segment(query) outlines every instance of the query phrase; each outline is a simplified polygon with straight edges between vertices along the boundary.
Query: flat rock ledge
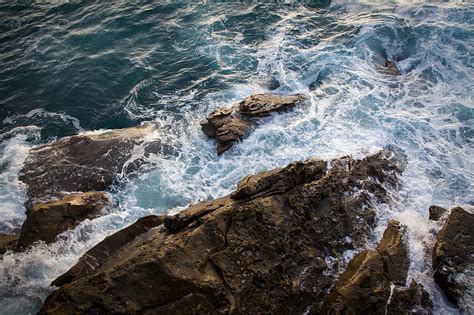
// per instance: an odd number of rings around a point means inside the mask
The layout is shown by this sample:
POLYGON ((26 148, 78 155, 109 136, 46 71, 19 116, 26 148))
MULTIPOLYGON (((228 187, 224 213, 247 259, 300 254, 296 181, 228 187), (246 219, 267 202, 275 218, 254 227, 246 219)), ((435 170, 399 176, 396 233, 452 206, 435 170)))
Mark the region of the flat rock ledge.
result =
MULTIPOLYGON (((138 313, 143 314, 180 313, 184 314, 229 313, 255 314, 260 313, 318 313, 337 276, 345 251, 365 247, 374 225, 375 210, 372 204, 388 201, 387 187, 396 185, 400 169, 394 164, 392 152, 382 151, 360 160, 345 157, 330 161, 314 160, 293 163, 285 167, 247 177, 240 181, 235 192, 223 198, 196 204, 171 217, 144 219, 104 240, 82 258, 76 266, 52 283, 60 287, 46 299, 40 314, 89 313, 138 313)), ((393 244, 400 238, 392 237, 379 249, 391 257, 402 250, 401 245, 393 244)), ((401 283, 405 272, 394 267, 390 277, 401 283)))
POLYGON ((437 240, 432 253, 434 276, 435 281, 438 285, 445 293, 447 298, 461 309, 467 313, 474 311, 465 309, 469 301, 464 301, 465 296, 469 299, 473 298, 467 293, 471 292, 474 281, 474 206, 458 206, 451 209, 449 216, 437 236, 437 240))
POLYGON ((201 122, 202 131, 209 137, 217 140, 217 150, 219 155, 223 153, 232 147, 234 143, 246 138, 257 125, 259 120, 272 114, 272 113, 289 111, 295 106, 307 98, 303 95, 292 95, 288 96, 272 94, 259 94, 250 96, 228 108, 220 108, 214 111, 201 122))
POLYGON ((38 204, 27 211, 27 218, 23 224, 20 236, 17 242, 17 248, 21 250, 26 248, 38 241, 42 241, 46 243, 50 243, 54 241, 58 235, 67 230, 75 227, 85 219, 90 219, 100 214, 100 212, 105 206, 109 205, 111 200, 107 193, 103 192, 88 192, 86 193, 78 193, 70 194, 62 199, 42 204, 38 204))
MULTIPOLYGON (((121 173, 127 161, 131 158, 134 146, 143 142, 145 136, 151 133, 157 127, 152 123, 148 123, 138 127, 111 130, 103 132, 91 132, 64 138, 54 142, 31 149, 18 178, 27 185, 27 193, 29 200, 26 206, 30 208, 36 204, 62 198, 66 193, 74 192, 102 191, 109 187, 113 182, 117 174, 121 173)), ((154 149, 159 149, 159 145, 154 144, 154 149)))

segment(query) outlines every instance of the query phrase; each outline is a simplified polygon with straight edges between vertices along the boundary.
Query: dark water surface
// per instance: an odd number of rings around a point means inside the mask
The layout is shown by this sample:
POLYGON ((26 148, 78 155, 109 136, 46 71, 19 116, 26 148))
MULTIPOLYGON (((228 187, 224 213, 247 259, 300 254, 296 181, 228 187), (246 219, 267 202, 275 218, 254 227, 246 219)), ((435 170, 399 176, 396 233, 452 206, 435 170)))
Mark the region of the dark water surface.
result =
MULTIPOLYGON (((173 147, 173 154, 150 155, 146 167, 112 191, 118 206, 107 215, 84 223, 52 245, 39 244, 25 253, 8 253, 0 263, 0 313, 13 314, 34 313, 51 290, 49 283, 73 265, 84 252, 108 235, 147 214, 178 211, 190 203, 222 196, 234 189, 237 180, 246 175, 310 157, 330 158, 346 154, 361 156, 387 146, 396 147, 406 154, 408 161, 401 188, 390 205, 380 205, 374 241, 379 238, 389 217, 408 225, 411 261, 410 277, 422 282, 431 294, 437 314, 456 314, 432 281, 430 257, 424 250, 434 242, 432 231, 440 227, 428 219, 428 206, 434 203, 448 207, 457 204, 473 204, 474 70, 474 5, 469 2, 429 3, 401 1, 379 2, 324 1, 313 3, 228 3, 142 2, 0 3, 0 232, 10 232, 19 228, 24 218, 25 188, 17 177, 30 147, 61 137, 93 130, 134 126, 144 121, 156 121, 160 129, 149 138, 158 139, 173 147), (215 144, 203 135, 199 126, 200 119, 217 107, 228 105, 249 95, 269 91, 286 94, 305 93, 311 98, 311 106, 271 118, 248 138, 219 158, 216 154, 215 144), (389 74, 383 65, 386 60, 394 61, 402 74, 389 74)), ((474 292, 466 292, 466 310, 473 311, 474 292)), ((474 281, 472 275, 464 275, 467 283, 474 281)), ((139 147, 133 158, 143 157, 139 147)))

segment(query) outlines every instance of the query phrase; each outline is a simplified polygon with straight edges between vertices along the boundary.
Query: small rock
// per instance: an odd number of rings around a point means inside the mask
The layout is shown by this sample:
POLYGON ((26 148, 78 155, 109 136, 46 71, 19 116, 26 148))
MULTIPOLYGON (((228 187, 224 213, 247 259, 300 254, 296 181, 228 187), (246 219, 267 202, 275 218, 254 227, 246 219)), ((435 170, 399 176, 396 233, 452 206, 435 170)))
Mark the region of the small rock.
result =
POLYGON ((474 266, 474 207, 470 206, 457 207, 452 209, 448 218, 438 234, 436 243, 433 250, 433 260, 434 278, 439 287, 443 290, 450 301, 462 308, 464 304, 462 301, 465 293, 468 292, 474 280, 472 273, 474 266), (463 280, 462 273, 468 278, 463 280))
POLYGON ((31 149, 18 178, 27 184, 27 192, 29 199, 27 209, 39 203, 43 203, 51 200, 61 198, 68 192, 82 192, 103 190, 110 186, 118 173, 121 173, 125 163, 131 158, 133 147, 143 141, 144 137, 157 127, 153 124, 149 123, 139 127, 112 130, 101 133, 91 132, 61 139, 51 143, 31 149))
POLYGON ((75 227, 84 220, 96 216, 110 201, 107 193, 103 192, 88 192, 86 193, 76 193, 70 194, 62 199, 34 206, 27 211, 27 217, 22 227, 20 237, 18 241, 18 248, 23 249, 31 245, 37 241, 43 241, 47 243, 53 242, 59 234, 67 230, 75 227))
POLYGON ((431 205, 429 208, 429 219, 434 221, 438 221, 446 212, 447 214, 447 209, 435 205, 431 205))
POLYGON ((246 138, 257 125, 260 118, 268 116, 273 113, 287 111, 291 109, 306 98, 302 95, 285 96, 272 94, 256 94, 248 97, 229 108, 221 108, 216 110, 201 122, 201 126, 202 130, 208 137, 216 139, 218 146, 218 155, 222 154, 236 142, 246 138))

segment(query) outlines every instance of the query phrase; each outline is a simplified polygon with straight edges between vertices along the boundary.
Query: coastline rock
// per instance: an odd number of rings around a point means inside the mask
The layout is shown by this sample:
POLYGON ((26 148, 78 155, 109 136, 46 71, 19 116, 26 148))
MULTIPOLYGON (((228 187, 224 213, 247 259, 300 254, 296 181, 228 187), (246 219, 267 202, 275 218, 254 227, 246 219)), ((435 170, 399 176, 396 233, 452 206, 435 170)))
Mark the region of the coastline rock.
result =
MULTIPOLYGON (((165 220, 164 224, 138 236, 108 257, 102 257, 94 270, 76 273, 55 282, 61 286, 46 299, 40 314, 65 313, 142 313, 146 314, 169 313, 292 313, 317 312, 324 298, 335 279, 338 265, 345 251, 363 246, 374 224, 375 211, 372 202, 389 201, 385 187, 397 183, 399 169, 391 161, 393 157, 390 152, 383 151, 359 160, 346 157, 331 161, 311 160, 293 163, 286 167, 247 177, 241 180, 235 193, 219 199, 198 203, 165 220)), ((402 251, 388 239, 383 251, 388 256, 402 251)), ((402 271, 392 267, 391 274, 400 283, 402 271)))
POLYGON ((429 219, 435 221, 436 221, 440 220, 443 215, 447 213, 447 209, 435 205, 431 205, 429 208, 429 219))
POLYGON ((437 236, 437 240, 433 250, 433 260, 434 278, 439 287, 444 291, 448 299, 462 309, 463 307, 463 295, 469 292, 474 276, 474 208, 471 206, 453 207, 448 218, 439 232, 437 236))
POLYGON ((107 258, 115 253, 125 245, 133 241, 138 236, 145 233, 151 229, 162 224, 164 220, 165 216, 150 215, 139 219, 134 223, 127 227, 109 236, 85 253, 75 265, 64 274, 59 277, 52 282, 51 285, 58 286, 71 282, 77 277, 87 275, 93 272, 98 266, 102 265, 107 258))
POLYGON ((0 258, 7 250, 16 248, 17 242, 20 236, 19 234, 0 234, 0 258))
POLYGON ((413 280, 408 288, 395 288, 390 298, 390 302, 387 307, 387 314, 402 315, 409 315, 413 314, 422 315, 429 315, 433 314, 432 310, 433 306, 429 296, 429 293, 425 291, 423 285, 419 284, 414 280, 413 280))
POLYGON ((119 129, 102 132, 90 132, 61 139, 51 143, 31 149, 18 178, 27 185, 27 192, 29 199, 27 208, 39 203, 61 198, 67 192, 102 191, 112 184, 117 174, 122 172, 126 162, 131 158, 133 147, 143 141, 143 138, 155 129, 155 124, 148 123, 138 127, 119 129))
POLYGON ((321 314, 385 314, 385 309, 391 293, 391 284, 404 285, 405 283, 409 265, 408 250, 403 240, 404 228, 403 230, 397 221, 390 221, 381 241, 375 250, 366 250, 356 255, 349 263, 346 269, 332 288, 330 293, 326 298, 322 307, 321 314))
POLYGON ((76 227, 79 223, 88 218, 91 218, 99 214, 100 210, 110 203, 107 193, 103 192, 89 192, 85 193, 76 193, 68 195, 62 199, 42 204, 38 204, 27 211, 27 217, 22 226, 20 237, 17 245, 20 250, 30 246, 37 241, 43 241, 46 243, 50 243, 54 241, 58 235, 67 230, 76 227))
POLYGON ((218 146, 217 150, 219 155, 225 152, 236 142, 246 138, 257 125, 259 120, 276 112, 284 112, 289 110, 305 99, 304 95, 297 95, 287 96, 272 94, 259 94, 250 96, 228 108, 220 108, 214 111, 207 117, 201 121, 201 126, 202 130, 208 137, 216 139, 218 146))

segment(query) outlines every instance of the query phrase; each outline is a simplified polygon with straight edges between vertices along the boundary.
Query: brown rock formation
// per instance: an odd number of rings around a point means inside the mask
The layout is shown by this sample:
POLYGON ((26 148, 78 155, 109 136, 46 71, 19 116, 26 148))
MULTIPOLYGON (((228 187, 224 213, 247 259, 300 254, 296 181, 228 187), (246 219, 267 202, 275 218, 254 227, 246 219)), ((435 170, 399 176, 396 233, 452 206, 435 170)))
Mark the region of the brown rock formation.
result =
POLYGON ((252 128, 256 127, 260 118, 268 116, 276 112, 281 112, 290 110, 297 104, 301 102, 305 99, 303 95, 286 96, 271 94, 256 94, 248 97, 229 108, 221 108, 216 110, 201 122, 201 126, 203 131, 208 137, 216 139, 218 146, 218 154, 221 154, 230 148, 234 143, 247 137, 250 133, 252 128))
POLYGON ((434 277, 435 281, 444 292, 449 300, 461 308, 463 307, 462 299, 465 292, 467 292, 472 285, 474 269, 474 214, 471 206, 453 208, 447 220, 438 234, 436 243, 433 250, 433 261, 434 277))
POLYGON ((139 127, 113 130, 101 133, 87 133, 66 138, 32 149, 21 172, 19 179, 27 184, 27 193, 29 197, 28 208, 38 203, 60 198, 67 192, 82 192, 103 190, 112 184, 117 174, 121 172, 126 161, 130 159, 133 147, 142 141, 144 136, 148 134, 156 127, 152 124, 147 124, 139 127))
POLYGON ((446 213, 447 213, 447 209, 435 205, 431 205, 429 208, 429 219, 435 221, 436 221, 440 220, 442 216, 446 213))
POLYGON ((415 280, 413 280, 408 288, 396 288, 394 289, 390 298, 390 301, 387 307, 387 315, 414 315, 412 314, 421 315, 431 315, 433 306, 428 293, 424 289, 422 285, 417 283, 415 280))
MULTIPOLYGON (((374 223, 374 210, 371 202, 387 201, 386 190, 381 186, 395 184, 399 170, 391 161, 391 154, 383 151, 358 161, 347 157, 328 162, 317 160, 293 163, 286 167, 244 178, 234 194, 216 200, 199 203, 166 220, 164 224, 136 237, 106 258, 102 255, 95 268, 68 272, 73 275, 56 281, 61 287, 46 299, 40 314, 85 313, 141 313, 148 314, 171 313, 302 313, 306 311, 317 312, 334 279, 338 261, 346 250, 365 245, 365 239, 374 223)), ((382 261, 390 266, 388 274, 398 283, 402 283, 404 246, 400 245, 400 236, 388 233, 379 251, 382 261), (392 266, 389 257, 397 266, 392 266)))
POLYGON ((347 268, 332 288, 330 293, 326 298, 321 313, 324 314, 385 314, 386 305, 391 293, 391 284, 404 285, 409 267, 409 261, 407 248, 403 241, 403 232, 398 222, 394 221, 390 221, 381 241, 376 250, 366 250, 356 255, 350 262, 347 268))
POLYGON ((68 229, 72 229, 85 219, 95 217, 100 211, 100 210, 110 202, 108 195, 104 192, 90 192, 86 193, 79 193, 69 194, 63 199, 42 204, 38 204, 27 211, 27 218, 23 224, 18 242, 18 248, 25 248, 40 240, 49 243, 53 242, 56 238, 56 236, 68 229))
POLYGON ((163 216, 150 215, 139 219, 134 223, 127 227, 107 237, 101 242, 95 246, 82 256, 78 263, 65 273, 53 281, 52 285, 59 286, 70 282, 77 277, 88 275, 105 262, 107 258, 115 253, 125 245, 133 241, 136 237, 145 233, 151 229, 162 224, 165 217, 163 216))
POLYGON ((10 249, 14 249, 16 247, 18 239, 19 239, 19 234, 0 234, 0 255, 3 255, 6 251, 10 249))

